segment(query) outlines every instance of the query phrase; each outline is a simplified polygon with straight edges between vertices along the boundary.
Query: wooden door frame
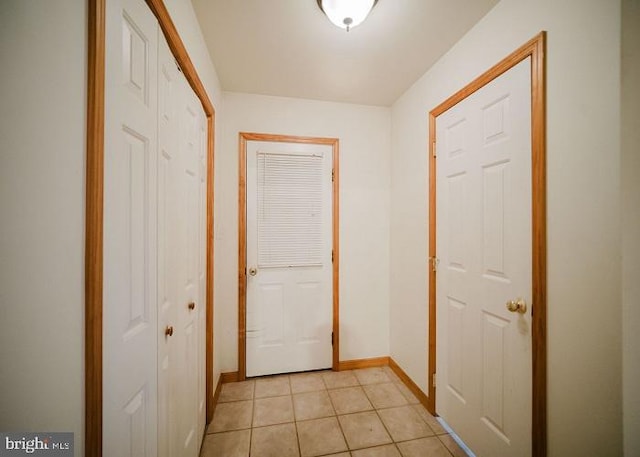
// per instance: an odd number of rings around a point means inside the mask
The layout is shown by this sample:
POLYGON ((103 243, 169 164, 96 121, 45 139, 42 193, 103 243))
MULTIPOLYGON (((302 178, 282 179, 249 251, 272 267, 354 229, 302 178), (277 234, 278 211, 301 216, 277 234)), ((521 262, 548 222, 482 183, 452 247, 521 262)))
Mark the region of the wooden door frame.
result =
MULTIPOLYGON (((104 149, 105 65, 106 4, 108 0, 88 0, 88 29, 87 108, 85 258, 85 457, 102 457, 103 360, 103 243, 104 149)), ((207 248, 206 271, 206 423, 210 422, 213 415, 213 311, 213 199, 215 110, 200 79, 183 42, 162 0, 144 0, 155 16, 173 54, 188 82, 201 102, 207 121, 207 193, 206 242, 207 248)))
MULTIPOLYGON (((545 457, 547 452, 547 374, 546 323, 547 319, 546 274, 546 32, 543 31, 511 54, 432 110, 429 115, 429 260, 436 259, 436 159, 435 155, 436 133, 436 118, 513 67, 527 58, 531 57, 531 87, 532 215, 532 295, 535 311, 532 316, 532 457, 545 457)), ((436 273, 429 265, 429 351, 428 376, 429 408, 431 413, 435 415, 435 386, 433 382, 436 369, 436 273)))
POLYGON ((257 133, 239 132, 239 185, 238 208, 238 366, 238 380, 242 381, 246 379, 246 217, 246 150, 248 141, 325 145, 332 146, 333 169, 332 174, 332 247, 333 252, 332 275, 333 298, 332 303, 333 310, 332 329, 332 370, 339 371, 339 227, 339 140, 335 138, 311 137, 257 133))

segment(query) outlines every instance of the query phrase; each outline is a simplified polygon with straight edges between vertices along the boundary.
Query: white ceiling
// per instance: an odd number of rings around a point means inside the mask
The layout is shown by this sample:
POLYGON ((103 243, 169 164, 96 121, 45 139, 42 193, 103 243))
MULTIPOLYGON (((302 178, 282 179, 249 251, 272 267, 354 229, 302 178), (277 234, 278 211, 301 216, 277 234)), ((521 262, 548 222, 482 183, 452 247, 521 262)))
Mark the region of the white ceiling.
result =
POLYGON ((331 24, 318 7, 316 0, 192 0, 223 89, 229 91, 385 106, 390 105, 496 4, 499 0, 380 0, 364 23, 348 32, 331 24))

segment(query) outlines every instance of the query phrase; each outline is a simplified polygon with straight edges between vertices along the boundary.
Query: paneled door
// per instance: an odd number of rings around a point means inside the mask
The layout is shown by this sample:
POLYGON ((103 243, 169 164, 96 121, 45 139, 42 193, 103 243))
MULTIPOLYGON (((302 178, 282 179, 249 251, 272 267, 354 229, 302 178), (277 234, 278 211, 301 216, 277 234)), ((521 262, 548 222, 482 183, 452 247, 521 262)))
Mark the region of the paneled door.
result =
POLYGON ((532 302, 531 157, 531 62, 529 57, 436 118, 437 250, 439 261, 437 268, 437 412, 479 457, 531 456, 531 395, 532 383, 531 324, 532 302))
POLYGON ((178 352, 178 340, 180 336, 175 330, 179 313, 178 307, 182 299, 179 286, 180 268, 183 264, 178 221, 182 221, 181 184, 182 159, 178 138, 178 122, 181 84, 180 73, 166 41, 161 36, 159 40, 158 103, 159 110, 158 121, 159 130, 158 145, 158 346, 158 383, 159 441, 158 456, 163 457, 177 457, 181 455, 181 449, 178 437, 178 415, 181 387, 175 374, 183 370, 183 361, 178 352))
POLYGON ((247 234, 246 359, 246 376, 254 376, 328 368, 332 366, 332 170, 332 147, 328 145, 250 141, 247 146, 246 200, 247 234))
POLYGON ((189 86, 183 75, 179 72, 178 135, 178 148, 181 158, 179 176, 181 189, 178 200, 180 219, 174 222, 179 226, 178 240, 180 255, 179 265, 180 275, 173 279, 179 283, 180 302, 178 311, 176 331, 178 350, 182 370, 172 373, 178 380, 180 386, 178 424, 178 435, 181 448, 181 456, 197 456, 204 431, 205 400, 204 395, 205 326, 204 317, 204 294, 205 280, 204 261, 206 253, 205 220, 206 179, 204 127, 205 123, 204 113, 198 99, 189 86))
POLYGON ((197 456, 205 423, 205 383, 204 379, 205 339, 204 307, 206 243, 205 234, 206 170, 205 166, 206 140, 204 114, 196 97, 176 63, 163 36, 159 40, 159 92, 158 235, 158 257, 159 325, 158 329, 159 397, 159 456, 197 456))
POLYGON ((157 68, 158 24, 143 0, 109 0, 107 9, 106 30, 104 199, 103 412, 103 456, 155 456, 157 452, 157 263, 157 204, 156 200, 157 154, 157 68))
POLYGON ((110 456, 156 456, 197 457, 205 426, 205 382, 206 198, 206 122, 202 106, 176 62, 154 16, 144 0, 110 0, 107 4, 107 37, 105 111, 104 260, 104 427, 103 454, 110 456))

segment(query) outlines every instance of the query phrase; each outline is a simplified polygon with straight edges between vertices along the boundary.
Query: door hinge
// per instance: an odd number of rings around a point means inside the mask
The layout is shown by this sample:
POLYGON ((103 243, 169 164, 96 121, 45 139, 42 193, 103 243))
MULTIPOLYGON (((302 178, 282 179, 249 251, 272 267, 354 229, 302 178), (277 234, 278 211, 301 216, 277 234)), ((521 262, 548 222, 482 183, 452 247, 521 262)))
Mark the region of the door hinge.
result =
POLYGON ((432 144, 432 153, 433 157, 437 157, 436 150, 436 143, 435 140, 432 144))
POLYGON ((432 269, 433 272, 437 272, 439 261, 440 261, 438 257, 433 256, 428 258, 431 263, 432 269))
POLYGON ((334 260, 334 250, 332 250, 331 253, 331 261, 333 264, 334 260))
POLYGON ((432 385, 435 389, 436 385, 436 373, 434 372, 432 376, 432 385))
POLYGON ((331 335, 331 345, 334 346, 334 332, 332 332, 331 335))
POLYGON ((335 169, 332 169, 331 174, 331 181, 334 182, 335 180, 335 169))

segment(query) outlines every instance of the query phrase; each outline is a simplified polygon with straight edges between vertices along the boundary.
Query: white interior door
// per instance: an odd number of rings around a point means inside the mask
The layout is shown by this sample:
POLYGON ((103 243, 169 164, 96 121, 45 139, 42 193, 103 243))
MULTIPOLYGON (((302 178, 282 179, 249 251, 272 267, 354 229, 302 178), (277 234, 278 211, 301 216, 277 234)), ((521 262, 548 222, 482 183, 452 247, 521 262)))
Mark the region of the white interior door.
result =
POLYGON ((205 411, 206 165, 206 129, 205 116, 199 101, 176 64, 154 16, 143 0, 114 0, 107 3, 107 37, 105 118, 104 265, 104 455, 197 457, 205 425, 205 411))
POLYGON ((327 368, 332 366, 332 347, 331 343, 332 321, 332 147, 326 145, 262 142, 250 141, 247 146, 247 241, 246 364, 247 376, 253 376, 327 368))
POLYGON ((159 394, 159 456, 197 456, 205 424, 205 312, 206 212, 206 135, 204 114, 198 100, 178 67, 163 36, 159 40, 159 99, 158 227, 158 288, 159 324, 158 328, 159 394))
POLYGON ((201 284, 204 280, 204 273, 201 268, 202 256, 206 254, 205 238, 201 234, 205 216, 202 212, 202 191, 207 169, 203 166, 202 135, 204 120, 204 114, 199 101, 180 72, 179 78, 179 89, 180 95, 178 121, 179 125, 178 148, 181 158, 180 179, 181 189, 179 200, 181 211, 179 224, 180 275, 174 279, 180 284, 180 303, 178 309, 176 336, 182 371, 171 373, 178 378, 180 387, 180 400, 178 420, 178 434, 181 445, 181 456, 197 456, 202 435, 200 431, 204 424, 204 411, 201 393, 204 358, 202 347, 204 340, 201 335, 205 330, 201 323, 205 307, 202 298, 201 284))
POLYGON ((207 237, 207 163, 208 157, 207 152, 208 136, 206 115, 196 95, 190 90, 193 95, 192 106, 198 113, 198 120, 196 128, 198 155, 198 199, 197 216, 194 222, 197 226, 198 244, 196 256, 197 262, 197 278, 198 290, 195 310, 191 310, 195 315, 198 328, 197 349, 197 411, 198 421, 196 438, 203 437, 206 425, 206 287, 207 237))
POLYGON ((103 389, 103 454, 110 456, 155 456, 157 447, 157 349, 156 262, 157 86, 157 50, 158 26, 155 18, 143 0, 115 0, 107 2, 106 39, 104 197, 104 204, 103 389))
POLYGON ((531 193, 531 112, 530 59, 527 59, 444 113, 436 119, 437 157, 437 255, 440 261, 437 273, 437 411, 478 457, 531 456, 531 409, 532 385, 531 320, 532 272, 531 193), (526 312, 508 311, 506 303, 520 299, 527 303, 526 312))
POLYGON ((158 283, 158 409, 159 420, 158 429, 158 455, 162 457, 179 457, 182 451, 178 438, 178 415, 181 393, 178 375, 183 369, 177 341, 181 336, 175 332, 179 314, 178 305, 182 302, 179 285, 180 268, 183 264, 181 246, 179 240, 179 229, 182 216, 181 182, 182 157, 179 150, 178 131, 178 119, 180 103, 181 87, 179 70, 164 38, 160 36, 159 42, 158 103, 159 108, 158 123, 158 283), (166 334, 167 329, 171 330, 171 335, 166 334))

